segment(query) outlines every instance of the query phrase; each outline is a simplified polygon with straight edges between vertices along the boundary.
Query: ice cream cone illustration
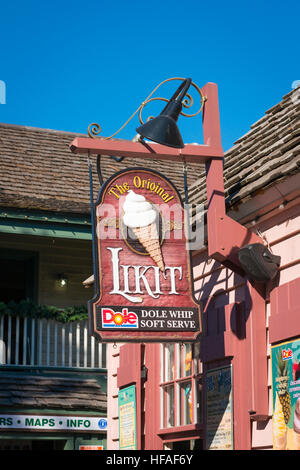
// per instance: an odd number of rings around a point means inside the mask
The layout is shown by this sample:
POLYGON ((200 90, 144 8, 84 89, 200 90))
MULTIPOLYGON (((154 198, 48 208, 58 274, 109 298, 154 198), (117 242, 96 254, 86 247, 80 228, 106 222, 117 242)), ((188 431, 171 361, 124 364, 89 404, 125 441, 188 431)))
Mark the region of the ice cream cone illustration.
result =
POLYGON ((150 203, 146 201, 145 197, 130 190, 127 195, 123 207, 124 212, 123 219, 124 225, 130 228, 146 251, 155 262, 161 271, 164 272, 165 267, 161 250, 156 221, 157 217, 157 213, 153 208, 150 203))
POLYGON ((295 430, 294 432, 294 436, 295 450, 300 450, 300 433, 297 433, 295 430))
POLYGON ((295 448, 296 450, 300 450, 300 398, 298 398, 295 408, 293 425, 294 433, 294 438, 295 448))
POLYGON ((275 408, 273 416, 273 430, 274 448, 277 450, 286 450, 287 438, 287 428, 285 422, 284 416, 281 403, 277 393, 276 394, 275 408))

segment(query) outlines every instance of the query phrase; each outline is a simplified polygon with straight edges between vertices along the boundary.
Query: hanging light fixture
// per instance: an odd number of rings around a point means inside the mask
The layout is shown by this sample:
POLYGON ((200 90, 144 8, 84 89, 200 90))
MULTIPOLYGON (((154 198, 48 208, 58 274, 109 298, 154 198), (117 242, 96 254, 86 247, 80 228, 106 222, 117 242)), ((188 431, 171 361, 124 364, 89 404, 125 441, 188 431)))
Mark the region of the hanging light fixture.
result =
POLYGON ((66 275, 62 273, 63 274, 59 274, 58 278, 58 282, 60 287, 66 287, 68 282, 68 279, 66 275))
MULTIPOLYGON (((162 81, 142 103, 138 108, 122 126, 112 135, 103 139, 108 140, 116 136, 131 120, 139 112, 140 126, 136 128, 137 134, 133 140, 143 142, 143 137, 157 143, 171 147, 178 148, 183 148, 184 144, 180 133, 177 124, 178 119, 180 114, 186 117, 194 117, 202 111, 206 98, 199 87, 193 82, 191 78, 183 78, 175 77, 162 81), (152 97, 156 90, 163 84, 173 80, 179 80, 182 82, 170 100, 159 97, 152 97), (144 124, 141 115, 144 108, 147 104, 155 100, 161 100, 167 102, 164 108, 157 117, 150 116, 144 124), (183 108, 190 108, 193 104, 193 98, 187 92, 191 85, 196 89, 200 96, 200 109, 193 114, 187 114, 182 111, 183 108)), ((99 135, 101 131, 100 125, 94 122, 88 126, 88 135, 92 138, 99 135)))
POLYGON ((189 77, 183 81, 160 114, 160 115, 148 121, 144 124, 138 127, 136 130, 142 137, 167 146, 177 148, 183 148, 184 144, 177 125, 177 121, 182 110, 182 102, 192 81, 189 77))

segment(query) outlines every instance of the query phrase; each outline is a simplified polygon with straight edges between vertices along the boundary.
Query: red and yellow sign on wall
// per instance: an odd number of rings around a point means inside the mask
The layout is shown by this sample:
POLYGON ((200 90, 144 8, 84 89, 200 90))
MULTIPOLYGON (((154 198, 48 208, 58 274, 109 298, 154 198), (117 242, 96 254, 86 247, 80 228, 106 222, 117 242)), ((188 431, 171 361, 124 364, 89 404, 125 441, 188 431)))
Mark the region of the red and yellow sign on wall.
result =
POLYGON ((120 172, 112 176, 101 189, 95 208, 96 240, 95 253, 97 269, 95 276, 97 291, 95 296, 89 303, 90 322, 93 332, 106 342, 143 341, 195 341, 201 332, 201 322, 200 307, 194 298, 192 285, 190 256, 187 240, 186 216, 179 193, 169 180, 157 172, 141 168, 132 168, 120 172))

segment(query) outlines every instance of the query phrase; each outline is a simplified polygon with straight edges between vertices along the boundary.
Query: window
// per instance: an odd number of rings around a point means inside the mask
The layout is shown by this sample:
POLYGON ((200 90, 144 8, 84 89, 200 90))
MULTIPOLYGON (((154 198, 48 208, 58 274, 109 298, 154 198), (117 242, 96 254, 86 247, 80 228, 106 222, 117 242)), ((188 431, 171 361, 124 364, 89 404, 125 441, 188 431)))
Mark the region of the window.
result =
POLYGON ((200 369, 199 354, 199 344, 193 345, 189 343, 177 344, 171 343, 161 344, 161 381, 160 385, 161 395, 161 427, 166 428, 196 424, 202 422, 202 378, 200 369))
POLYGON ((180 451, 187 450, 203 450, 203 440, 201 439, 194 439, 188 440, 189 439, 186 440, 170 442, 164 444, 164 450, 182 450, 180 451))
MULTIPOLYGON (((23 300, 36 300, 37 292, 38 262, 38 253, 29 251, 15 250, 0 248, 0 302, 6 303, 13 302, 17 304, 23 300)), ((25 364, 29 358, 28 353, 31 340, 31 328, 24 325, 24 318, 13 316, 2 315, 0 322, 0 364, 5 364, 7 360, 9 364, 25 364)))
POLYGON ((29 299, 35 301, 37 294, 37 283, 38 261, 38 253, 29 251, 13 250, 0 248, 0 301, 6 303, 13 301, 17 303, 22 300, 29 299))

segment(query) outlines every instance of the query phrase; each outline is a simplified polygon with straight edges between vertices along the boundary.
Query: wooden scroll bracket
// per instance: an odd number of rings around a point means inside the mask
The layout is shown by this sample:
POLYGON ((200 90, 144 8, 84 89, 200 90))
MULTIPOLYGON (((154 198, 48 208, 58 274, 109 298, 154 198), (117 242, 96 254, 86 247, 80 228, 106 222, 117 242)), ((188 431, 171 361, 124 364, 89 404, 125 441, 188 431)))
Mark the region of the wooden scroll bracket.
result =
POLYGON ((77 153, 96 154, 137 158, 169 160, 205 163, 206 167, 206 180, 208 207, 207 214, 208 242, 208 255, 239 274, 244 274, 238 260, 237 253, 240 248, 249 243, 261 242, 260 238, 248 229, 226 215, 225 208, 225 198, 223 176, 223 161, 224 157, 221 140, 218 94, 217 85, 213 83, 208 83, 201 89, 206 99, 203 112, 203 127, 204 145, 194 145, 188 144, 182 149, 176 149, 159 144, 135 142, 124 140, 105 140, 105 138, 76 137, 70 145, 71 152, 77 153))

